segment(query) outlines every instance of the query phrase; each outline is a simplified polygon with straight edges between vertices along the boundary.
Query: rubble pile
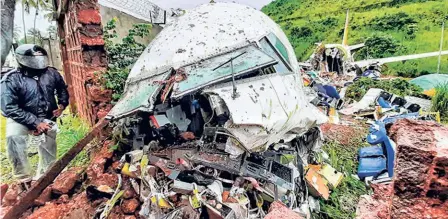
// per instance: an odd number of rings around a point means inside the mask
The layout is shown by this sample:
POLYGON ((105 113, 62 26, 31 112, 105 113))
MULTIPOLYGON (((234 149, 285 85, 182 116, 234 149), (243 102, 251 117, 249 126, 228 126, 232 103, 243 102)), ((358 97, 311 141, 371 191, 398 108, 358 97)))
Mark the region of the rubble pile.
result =
POLYGON ((446 176, 448 160, 448 129, 434 122, 409 120, 400 120, 390 128, 391 137, 396 141, 396 162, 394 170, 396 175, 390 185, 381 185, 392 189, 388 191, 383 189, 374 189, 375 193, 370 202, 364 199, 360 202, 358 207, 361 214, 360 218, 442 218, 448 215, 448 193, 447 180, 446 176), (372 205, 377 209, 384 209, 384 211, 372 211, 368 214, 366 209, 373 209, 372 205))
MULTIPOLYGON (((329 191, 338 185, 342 178, 342 174, 334 175, 336 171, 328 165, 315 165, 314 152, 320 141, 320 130, 316 128, 293 141, 291 149, 285 146, 278 148, 271 147, 264 152, 244 153, 238 156, 232 156, 219 147, 215 138, 212 142, 194 140, 194 133, 179 133, 174 141, 183 143, 162 146, 159 141, 152 141, 140 150, 129 150, 125 145, 113 151, 114 141, 104 141, 100 150, 96 154, 86 169, 71 168, 60 174, 52 184, 43 191, 39 198, 35 200, 33 209, 29 209, 22 217, 34 219, 41 218, 128 218, 297 218, 309 218, 312 210, 318 208, 318 201, 313 197, 328 199, 329 191)), ((20 197, 20 188, 8 190, 5 195, 2 210, 7 211, 20 197)))
MULTIPOLYGON (((110 200, 121 199, 119 210, 112 202, 103 212, 112 207, 111 215, 134 215, 139 218, 262 218, 267 217, 276 218, 278 214, 289 215, 293 218, 306 218, 310 216, 308 190, 305 175, 305 167, 310 162, 314 162, 314 152, 319 145, 320 139, 319 129, 315 128, 287 144, 270 146, 267 150, 259 152, 244 152, 238 155, 233 155, 226 152, 227 136, 208 136, 206 132, 199 141, 191 132, 179 132, 175 126, 162 131, 157 141, 153 141, 139 149, 134 149, 122 155, 120 160, 114 162, 111 166, 119 177, 118 187, 112 187, 115 191, 110 193, 110 200)), ((322 176, 318 175, 313 178, 322 176)))
POLYGON ((365 125, 361 122, 357 121, 352 124, 334 124, 328 123, 324 124, 320 127, 324 136, 326 141, 334 141, 342 145, 347 146, 355 146, 351 144, 355 142, 352 142, 361 136, 365 135, 365 125))

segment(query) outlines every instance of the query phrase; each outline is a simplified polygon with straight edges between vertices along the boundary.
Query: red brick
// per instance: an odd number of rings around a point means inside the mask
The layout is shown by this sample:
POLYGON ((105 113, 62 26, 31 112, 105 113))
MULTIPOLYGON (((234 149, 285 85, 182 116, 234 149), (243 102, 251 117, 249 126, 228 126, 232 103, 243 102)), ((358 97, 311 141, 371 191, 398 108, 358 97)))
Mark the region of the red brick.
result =
POLYGON ((96 9, 87 9, 85 10, 79 10, 77 14, 78 19, 78 23, 79 22, 83 24, 101 24, 101 16, 98 10, 96 9))
POLYGON ((90 37, 83 35, 81 35, 81 41, 82 45, 93 46, 104 45, 104 41, 101 35, 100 35, 96 37, 90 37))
POLYGON ((80 181, 80 176, 77 169, 72 169, 74 170, 69 170, 62 173, 56 178, 54 183, 52 185, 52 191, 56 194, 66 194, 70 192, 74 187, 76 183, 80 181))
POLYGON ((90 99, 91 101, 100 102, 106 103, 111 101, 112 94, 112 90, 104 89, 100 86, 96 85, 92 85, 88 87, 88 88, 90 99))
POLYGON ((287 207, 280 202, 278 201, 276 201, 272 203, 269 209, 269 213, 266 215, 265 219, 302 219, 304 218, 297 213, 287 207))
POLYGON ((51 200, 52 191, 52 187, 50 186, 46 188, 34 202, 35 205, 37 206, 41 206, 45 205, 45 203, 51 200))
POLYGON ((136 199, 130 199, 128 200, 124 200, 121 205, 121 207, 122 211, 126 214, 134 214, 136 210, 140 205, 140 202, 136 199))

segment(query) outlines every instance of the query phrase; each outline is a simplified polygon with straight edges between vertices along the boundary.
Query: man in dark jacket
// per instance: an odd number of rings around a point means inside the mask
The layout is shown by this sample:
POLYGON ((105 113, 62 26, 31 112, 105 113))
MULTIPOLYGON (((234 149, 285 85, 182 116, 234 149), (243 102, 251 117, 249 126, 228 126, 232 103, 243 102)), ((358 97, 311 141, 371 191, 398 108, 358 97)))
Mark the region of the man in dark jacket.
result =
POLYGON ((1 109, 3 116, 7 117, 6 133, 8 158, 13 165, 14 175, 17 179, 27 181, 31 179, 31 172, 27 157, 28 137, 31 133, 30 142, 36 143, 38 148, 39 158, 37 177, 44 173, 49 166, 56 160, 56 134, 57 130, 56 118, 60 116, 68 104, 69 96, 65 82, 59 72, 55 69, 48 66, 48 58, 47 53, 42 47, 31 44, 20 45, 16 50, 16 58, 20 67, 4 75, 1 81, 1 109))

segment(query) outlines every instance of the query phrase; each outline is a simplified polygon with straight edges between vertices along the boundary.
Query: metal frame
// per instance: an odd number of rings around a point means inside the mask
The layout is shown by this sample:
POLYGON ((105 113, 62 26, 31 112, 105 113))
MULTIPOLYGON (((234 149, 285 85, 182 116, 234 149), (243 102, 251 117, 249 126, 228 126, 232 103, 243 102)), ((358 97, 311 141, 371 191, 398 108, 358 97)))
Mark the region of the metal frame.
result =
MULTIPOLYGON (((268 36, 268 35, 272 34, 278 38, 274 33, 270 32, 270 33, 263 35, 263 37, 259 38, 256 42, 257 46, 261 49, 262 49, 260 42, 262 39, 266 39, 266 40, 274 51, 280 58, 288 69, 289 70, 292 72, 293 71, 292 67, 289 62, 285 60, 285 59, 278 50, 269 39, 268 36)), ((273 57, 272 57, 272 58, 276 59, 273 57)))

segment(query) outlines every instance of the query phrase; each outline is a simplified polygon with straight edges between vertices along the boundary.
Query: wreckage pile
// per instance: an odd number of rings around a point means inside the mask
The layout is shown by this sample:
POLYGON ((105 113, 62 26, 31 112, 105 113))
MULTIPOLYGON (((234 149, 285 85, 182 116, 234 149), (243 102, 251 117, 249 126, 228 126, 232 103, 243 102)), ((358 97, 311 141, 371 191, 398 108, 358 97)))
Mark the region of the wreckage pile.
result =
MULTIPOLYGON (((25 213, 23 217, 32 218, 193 218, 280 218, 286 216, 293 218, 309 218, 308 193, 307 183, 310 193, 327 199, 330 192, 318 187, 328 187, 322 176, 331 176, 335 171, 329 166, 311 166, 306 175, 299 153, 311 155, 311 152, 304 153, 302 148, 312 151, 317 144, 319 129, 314 129, 294 142, 295 148, 270 149, 262 153, 249 153, 235 157, 206 143, 199 145, 193 134, 186 132, 179 134, 177 139, 181 144, 161 146, 159 142, 153 141, 141 150, 133 150, 121 156, 119 149, 114 152, 111 147, 115 144, 111 141, 105 141, 102 148, 85 170, 72 168, 59 175, 53 184, 44 190, 34 204, 36 208, 25 213)), ((20 196, 17 189, 10 189, 4 198, 4 206, 13 205, 20 196)), ((328 185, 337 186, 343 174, 332 181, 328 185)), ((306 161, 313 161, 312 156, 307 156, 306 161)))

